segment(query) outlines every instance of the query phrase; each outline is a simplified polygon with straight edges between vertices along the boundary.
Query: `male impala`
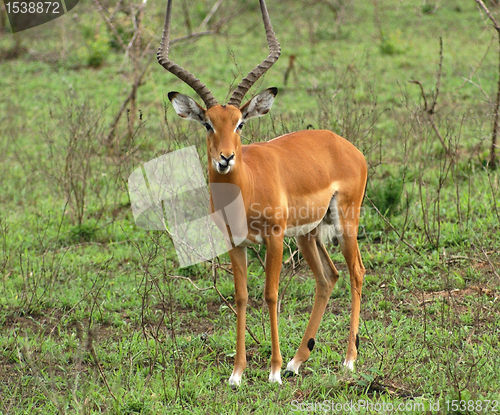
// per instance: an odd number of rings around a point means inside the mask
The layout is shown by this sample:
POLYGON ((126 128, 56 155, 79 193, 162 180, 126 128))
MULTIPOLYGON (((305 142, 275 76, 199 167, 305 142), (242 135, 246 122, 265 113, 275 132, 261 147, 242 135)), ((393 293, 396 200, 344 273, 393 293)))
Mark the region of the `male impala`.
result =
MULTIPOLYGON (((352 307, 345 367, 352 370, 357 356, 360 303, 363 279, 365 271, 357 244, 357 234, 359 215, 367 179, 367 166, 363 155, 348 141, 330 131, 322 130, 306 130, 285 135, 266 142, 242 145, 240 137, 241 129, 249 119, 267 114, 277 93, 277 88, 268 88, 240 107, 241 100, 249 89, 272 65, 280 56, 280 46, 273 31, 264 0, 259 0, 270 52, 269 56, 243 79, 233 93, 227 106, 218 104, 208 88, 191 74, 168 58, 170 29, 171 4, 169 0, 161 45, 157 54, 158 62, 167 70, 189 85, 204 101, 206 110, 191 98, 172 91, 168 95, 179 117, 200 122, 207 130, 209 183, 230 183, 238 186, 243 198, 248 226, 248 235, 243 243, 229 251, 234 278, 237 313, 237 334, 235 364, 229 382, 231 386, 239 386, 246 363, 245 337, 247 294, 247 269, 246 246, 250 244, 266 244, 265 285, 265 300, 269 308, 272 346, 271 369, 268 381, 282 383, 280 374, 282 363, 278 335, 277 306, 279 280, 282 262, 284 236, 295 236, 302 254, 313 271, 316 282, 314 306, 303 338, 295 356, 288 364, 285 375, 297 373, 301 364, 308 359, 315 343, 315 337, 329 298, 339 276, 322 241, 329 229, 338 240, 349 269, 351 288, 352 307)), ((211 194, 212 209, 217 202, 211 194)))

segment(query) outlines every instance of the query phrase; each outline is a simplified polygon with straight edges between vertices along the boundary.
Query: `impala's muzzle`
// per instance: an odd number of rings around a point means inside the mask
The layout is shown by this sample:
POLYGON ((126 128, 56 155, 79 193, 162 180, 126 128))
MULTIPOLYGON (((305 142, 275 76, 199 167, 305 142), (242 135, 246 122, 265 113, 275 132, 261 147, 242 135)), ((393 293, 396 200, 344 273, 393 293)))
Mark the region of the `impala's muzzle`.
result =
POLYGON ((216 161, 218 160, 213 159, 213 163, 217 171, 221 174, 226 174, 230 172, 232 165, 233 167, 235 163, 234 156, 234 152, 231 156, 227 157, 225 157, 221 152, 220 156, 220 160, 216 161))

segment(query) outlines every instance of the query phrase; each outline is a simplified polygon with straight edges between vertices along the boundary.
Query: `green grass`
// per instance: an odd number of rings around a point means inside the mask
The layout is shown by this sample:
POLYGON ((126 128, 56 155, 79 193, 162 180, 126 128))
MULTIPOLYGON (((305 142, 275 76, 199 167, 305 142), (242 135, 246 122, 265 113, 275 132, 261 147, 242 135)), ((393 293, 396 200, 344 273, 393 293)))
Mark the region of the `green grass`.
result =
MULTIPOLYGON (((245 125, 244 142, 262 141, 286 132, 306 128, 328 128, 346 137, 363 151, 369 163, 369 178, 359 243, 367 273, 363 287, 359 355, 354 374, 342 371, 349 327, 350 307, 349 277, 338 246, 329 249, 341 275, 325 313, 310 360, 302 366, 299 377, 283 380, 283 386, 269 385, 270 332, 263 294, 265 276, 257 254, 250 252, 248 326, 258 342, 246 334, 248 365, 241 388, 234 391, 227 385, 235 355, 235 315, 214 288, 211 263, 179 269, 174 247, 166 234, 145 231, 135 226, 125 186, 130 173, 144 163, 171 150, 196 143, 202 161, 206 161, 204 129, 178 119, 165 96, 171 89, 194 96, 188 87, 153 62, 139 90, 137 107, 143 117, 134 136, 126 138, 126 114, 117 127, 117 145, 106 147, 108 128, 130 90, 130 64, 117 49, 94 7, 81 3, 74 11, 79 17, 68 16, 16 35, 26 50, 15 59, 4 59, 14 47, 13 35, 0 33, 0 414, 290 413, 326 401, 337 404, 363 400, 372 404, 440 404, 439 413, 479 413, 477 407, 452 408, 451 400, 475 401, 500 400, 500 300, 500 175, 486 168, 498 76, 497 36, 471 1, 418 4, 388 0, 373 2, 329 2, 347 5, 337 16, 326 4, 269 0, 268 9, 283 52, 279 61, 253 91, 276 85, 280 91, 270 115, 245 125), (423 102, 419 87, 407 81, 419 80, 431 101, 438 69, 440 36, 444 42, 441 84, 434 121, 455 156, 447 156, 422 110, 423 102), (297 60, 285 86, 283 77, 292 54, 297 60)), ((220 101, 227 100, 231 85, 268 54, 256 2, 223 2, 215 21, 246 6, 245 13, 223 25, 219 34, 173 45, 170 56, 205 82, 220 101)), ((294 356, 313 305, 314 281, 304 261, 294 271, 288 262, 282 272, 279 330, 284 363, 294 356)), ((164 4, 146 5, 144 42, 154 41, 147 58, 153 60, 163 22, 164 4)), ((232 274, 219 268, 216 287, 229 304, 235 303, 232 274)), ((197 28, 213 4, 196 0, 188 4, 192 27, 197 28)), ((173 38, 186 35, 181 3, 174 5, 173 38)), ((217 263, 227 268, 228 256, 223 254, 217 263)), ((120 20, 125 28, 130 21, 125 13, 120 20)))

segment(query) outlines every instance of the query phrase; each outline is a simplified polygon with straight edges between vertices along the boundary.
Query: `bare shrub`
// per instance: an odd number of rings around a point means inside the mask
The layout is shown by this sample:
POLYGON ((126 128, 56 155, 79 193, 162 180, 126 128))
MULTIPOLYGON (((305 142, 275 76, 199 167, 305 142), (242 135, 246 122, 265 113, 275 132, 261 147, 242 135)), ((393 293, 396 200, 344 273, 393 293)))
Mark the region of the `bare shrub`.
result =
POLYGON ((42 177, 45 181, 52 183, 51 189, 54 195, 63 199, 67 205, 67 215, 73 224, 82 227, 89 213, 89 207, 95 220, 93 226, 85 231, 87 233, 84 239, 88 238, 99 221, 107 204, 107 195, 110 190, 108 173, 109 172, 103 152, 103 111, 94 108, 89 101, 81 101, 75 93, 71 92, 64 101, 60 102, 50 110, 52 117, 46 124, 42 125, 40 134, 43 144, 42 150, 34 155, 26 151, 22 156, 30 174, 34 173, 42 177))

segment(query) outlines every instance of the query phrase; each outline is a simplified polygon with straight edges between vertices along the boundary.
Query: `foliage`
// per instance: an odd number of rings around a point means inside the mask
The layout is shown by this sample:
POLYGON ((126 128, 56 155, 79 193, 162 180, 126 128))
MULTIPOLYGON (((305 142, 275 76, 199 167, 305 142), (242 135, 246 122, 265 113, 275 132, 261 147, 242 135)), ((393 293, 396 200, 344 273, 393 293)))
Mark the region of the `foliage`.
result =
POLYGON ((82 33, 87 47, 86 62, 87 66, 94 68, 100 68, 108 56, 110 51, 110 47, 113 47, 109 38, 105 33, 101 33, 100 26, 95 27, 82 25, 82 33))
POLYGON ((387 177, 380 181, 377 181, 377 187, 372 186, 370 196, 376 206, 383 215, 390 216, 399 212, 398 209, 400 206, 404 182, 404 172, 400 172, 394 176, 389 173, 387 177))
POLYGON ((388 56, 404 54, 408 50, 408 46, 402 41, 401 36, 401 32, 397 31, 388 35, 383 35, 381 41, 379 48, 380 48, 380 52, 384 55, 390 55, 388 56))

